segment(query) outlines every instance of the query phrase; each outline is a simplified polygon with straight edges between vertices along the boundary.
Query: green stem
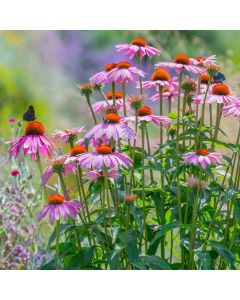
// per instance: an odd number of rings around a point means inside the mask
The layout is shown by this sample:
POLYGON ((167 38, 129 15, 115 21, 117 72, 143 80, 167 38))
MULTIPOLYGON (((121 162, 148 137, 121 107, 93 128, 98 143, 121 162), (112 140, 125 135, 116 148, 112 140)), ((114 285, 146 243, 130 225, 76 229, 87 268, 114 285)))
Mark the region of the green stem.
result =
POLYGON ((115 82, 112 82, 112 93, 113 105, 115 109, 116 107, 116 99, 115 86, 115 82))
POLYGON ((215 150, 215 141, 217 140, 219 128, 220 126, 221 117, 222 113, 222 104, 217 103, 217 110, 216 123, 214 132, 212 145, 211 148, 212 151, 215 150))
POLYGON ((43 182, 42 179, 42 172, 43 172, 40 156, 38 151, 37 154, 37 162, 40 174, 41 180, 41 184, 43 192, 44 197, 43 198, 44 201, 41 202, 45 203, 43 202, 47 201, 47 192, 46 187, 43 182))
POLYGON ((108 170, 106 166, 104 166, 104 186, 105 194, 104 196, 107 202, 108 210, 109 221, 110 227, 112 226, 111 211, 109 196, 108 185, 108 170))
POLYGON ((212 81, 213 74, 210 74, 209 80, 207 86, 203 101, 202 108, 200 123, 200 124, 197 136, 195 145, 195 149, 197 149, 199 140, 200 140, 200 137, 201 129, 204 123, 205 110, 206 102, 207 95, 212 81))
POLYGON ((60 220, 57 220, 56 229, 56 250, 55 261, 57 271, 59 268, 60 270, 59 263, 59 248, 60 232, 60 220))
POLYGON ((90 100, 90 96, 88 95, 86 95, 86 99, 90 110, 94 121, 95 125, 97 125, 97 122, 96 117, 92 108, 92 106, 90 100))
MULTIPOLYGON (((149 157, 151 154, 150 140, 149 138, 148 129, 146 125, 146 134, 147 146, 149 157)), ((153 175, 153 171, 154 170, 150 169, 150 174, 151 184, 153 184, 154 180, 153 175)))
MULTIPOLYGON (((138 122, 138 110, 136 110, 135 113, 135 136, 133 144, 132 156, 133 166, 134 166, 135 155, 135 151, 137 135, 137 130, 138 126, 137 128, 138 122)), ((131 170, 130 177, 129 192, 131 195, 132 184, 133 186, 134 171, 134 167, 132 167, 131 170)))
POLYGON ((147 253, 147 232, 146 219, 145 196, 145 180, 144 163, 145 142, 144 138, 145 134, 144 130, 145 128, 145 123, 143 122, 141 123, 142 135, 142 197, 143 211, 142 215, 143 221, 144 230, 145 234, 145 253, 147 253))
MULTIPOLYGON (((190 269, 194 269, 195 264, 194 261, 194 250, 195 238, 195 234, 197 219, 198 201, 200 189, 200 187, 199 185, 195 194, 193 207, 192 222, 191 228, 190 245, 190 252, 189 267, 190 269)), ((201 180, 202 174, 202 169, 201 169, 199 177, 199 180, 201 180)))
POLYGON ((90 214, 87 201, 85 192, 83 184, 82 174, 82 170, 78 165, 78 170, 77 170, 79 178, 80 188, 81 188, 82 196, 84 204, 86 211, 87 217, 89 222, 91 221, 90 214))
POLYGON ((128 115, 126 113, 126 82, 125 79, 122 83, 122 93, 123 101, 124 115, 124 116, 128 115))
MULTIPOLYGON (((138 67, 141 71, 141 62, 140 53, 138 50, 137 59, 138 63, 138 67)), ((144 95, 143 94, 142 82, 142 78, 143 77, 139 76, 140 88, 140 96, 144 95)))

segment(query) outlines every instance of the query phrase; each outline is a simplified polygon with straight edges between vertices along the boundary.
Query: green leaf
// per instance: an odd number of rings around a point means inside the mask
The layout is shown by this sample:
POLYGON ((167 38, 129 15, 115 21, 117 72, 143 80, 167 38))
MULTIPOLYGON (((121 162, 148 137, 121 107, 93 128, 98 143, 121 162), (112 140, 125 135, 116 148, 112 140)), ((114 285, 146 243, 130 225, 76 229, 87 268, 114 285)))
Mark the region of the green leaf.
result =
POLYGON ((113 252, 111 256, 111 260, 114 260, 115 258, 115 257, 119 256, 119 255, 124 248, 125 250, 125 245, 117 244, 116 244, 114 248, 113 252))
POLYGON ((173 229, 177 228, 181 226, 181 222, 176 221, 171 223, 170 223, 166 225, 161 226, 161 228, 160 229, 152 240, 150 244, 150 246, 152 245, 159 239, 163 236, 164 236, 165 233, 173 229))
POLYGON ((197 251, 196 254, 198 257, 200 261, 201 265, 204 271, 205 270, 210 270, 211 268, 211 257, 208 251, 197 251))
POLYGON ((147 264, 145 264, 140 260, 142 259, 137 259, 139 260, 134 260, 130 262, 132 265, 134 267, 139 270, 146 270, 148 269, 146 265, 147 264))
POLYGON ((235 257, 234 255, 229 249, 222 245, 216 242, 212 241, 210 241, 210 242, 212 246, 219 255, 220 256, 229 264, 230 268, 235 269, 235 257))
POLYGON ((238 222, 239 225, 240 223, 240 199, 238 198, 234 200, 234 209, 235 207, 234 212, 237 218, 238 222))
POLYGON ((137 259, 139 255, 138 246, 138 244, 139 232, 138 232, 134 230, 129 230, 122 232, 119 236, 121 243, 125 248, 129 258, 131 260, 137 259))
MULTIPOLYGON (((75 225, 69 224, 60 224, 60 235, 64 232, 71 229, 75 227, 75 225)), ((52 243, 53 243, 56 238, 56 227, 55 227, 53 232, 50 237, 48 243, 48 247, 50 247, 52 243)))
POLYGON ((157 270, 171 270, 171 266, 169 264, 166 260, 161 258, 157 256, 143 255, 141 255, 140 258, 142 259, 143 263, 148 264, 150 268, 157 270))

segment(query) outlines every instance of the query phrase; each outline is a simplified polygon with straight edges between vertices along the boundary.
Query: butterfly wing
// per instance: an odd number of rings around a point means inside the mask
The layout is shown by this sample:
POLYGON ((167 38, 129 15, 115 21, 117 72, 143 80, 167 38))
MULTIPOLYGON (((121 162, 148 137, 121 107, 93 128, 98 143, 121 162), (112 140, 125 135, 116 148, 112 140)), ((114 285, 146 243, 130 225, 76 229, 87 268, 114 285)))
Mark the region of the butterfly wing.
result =
POLYGON ((223 74, 219 72, 217 74, 213 76, 214 83, 223 83, 224 82, 226 78, 225 78, 224 74, 223 74))
POLYGON ((23 120, 26 121, 31 122, 29 121, 34 121, 36 119, 35 114, 35 113, 34 109, 32 105, 30 105, 28 109, 23 115, 23 120))

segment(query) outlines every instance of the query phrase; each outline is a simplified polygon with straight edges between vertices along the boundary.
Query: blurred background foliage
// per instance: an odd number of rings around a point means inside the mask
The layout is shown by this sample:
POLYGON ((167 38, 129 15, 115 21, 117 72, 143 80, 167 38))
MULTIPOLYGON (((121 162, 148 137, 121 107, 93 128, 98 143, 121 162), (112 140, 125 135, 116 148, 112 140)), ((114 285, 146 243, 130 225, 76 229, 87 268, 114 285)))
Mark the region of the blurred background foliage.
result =
MULTIPOLYGON (((216 54, 222 70, 227 78, 227 82, 235 92, 238 92, 238 76, 240 72, 240 46, 239 42, 240 31, 0 31, 0 135, 6 137, 10 134, 5 130, 8 125, 7 120, 12 117, 20 119, 29 104, 34 104, 38 119, 46 123, 49 134, 55 128, 65 128, 89 124, 90 116, 85 101, 80 95, 76 85, 80 82, 86 82, 90 76, 101 70, 105 64, 127 59, 115 52, 114 44, 129 43, 133 37, 143 37, 152 45, 162 50, 162 55, 153 59, 150 64, 146 61, 144 66, 145 70, 151 72, 153 68, 153 63, 162 60, 171 60, 176 53, 183 52, 191 56, 209 55, 216 54)), ((95 100, 101 100, 100 95, 94 95, 95 100)), ((131 87, 128 87, 128 92, 131 93, 131 87)))

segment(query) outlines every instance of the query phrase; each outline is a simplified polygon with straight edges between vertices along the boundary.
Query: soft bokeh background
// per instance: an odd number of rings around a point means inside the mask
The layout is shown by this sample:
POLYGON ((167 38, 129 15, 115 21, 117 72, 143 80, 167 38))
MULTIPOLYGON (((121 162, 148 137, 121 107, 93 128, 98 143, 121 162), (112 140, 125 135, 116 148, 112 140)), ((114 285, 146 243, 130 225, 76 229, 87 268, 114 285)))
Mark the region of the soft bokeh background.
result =
MULTIPOLYGON (((238 78, 240 71, 240 46, 239 42, 240 31, 1 31, 0 36, 0 135, 6 137, 9 133, 5 128, 9 128, 7 120, 11 117, 20 119, 29 104, 33 104, 39 120, 45 122, 49 133, 56 128, 63 129, 84 124, 91 125, 90 117, 85 100, 80 95, 76 86, 77 82, 86 82, 90 76, 101 70, 104 65, 110 62, 116 62, 126 58, 116 53, 114 46, 116 44, 130 42, 132 38, 139 36, 144 38, 155 47, 162 49, 162 55, 144 63, 144 70, 151 72, 153 68, 153 63, 162 60, 170 60, 176 53, 183 52, 191 56, 195 56, 216 54, 222 70, 227 78, 227 82, 236 93, 238 93, 238 78)), ((226 130, 230 135, 229 140, 234 142, 234 137, 231 138, 232 130, 235 130, 235 121, 226 121, 226 130)), ((100 95, 96 95, 94 100, 101 100, 100 95)), ((131 95, 131 85, 127 89, 131 95)))

